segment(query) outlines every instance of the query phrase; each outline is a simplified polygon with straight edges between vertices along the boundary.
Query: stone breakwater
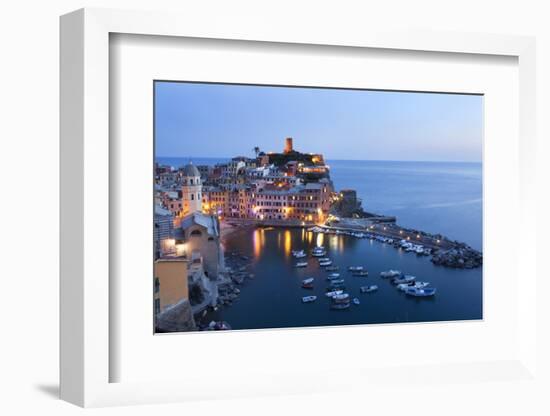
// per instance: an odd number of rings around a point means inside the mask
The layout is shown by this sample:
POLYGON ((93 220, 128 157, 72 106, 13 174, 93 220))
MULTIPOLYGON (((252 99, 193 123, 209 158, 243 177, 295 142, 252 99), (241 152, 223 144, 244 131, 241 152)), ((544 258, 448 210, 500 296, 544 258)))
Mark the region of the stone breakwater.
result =
POLYGON ((446 250, 438 250, 432 253, 431 262, 437 265, 451 268, 470 269, 481 267, 483 263, 483 257, 481 253, 463 244, 461 244, 456 247, 446 250))
MULTIPOLYGON (((466 269, 470 269, 481 267, 483 262, 483 257, 482 253, 461 242, 451 240, 439 234, 433 235, 423 231, 404 228, 396 224, 385 224, 383 223, 359 228, 355 223, 355 227, 345 226, 316 226, 311 229, 315 232, 322 232, 330 234, 341 234, 359 238, 368 238, 385 244, 389 244, 398 249, 403 249, 403 244, 412 244, 422 248, 422 252, 416 254, 431 257, 430 259, 434 265, 451 268, 466 269)), ((414 253, 414 249, 404 250, 414 253)))

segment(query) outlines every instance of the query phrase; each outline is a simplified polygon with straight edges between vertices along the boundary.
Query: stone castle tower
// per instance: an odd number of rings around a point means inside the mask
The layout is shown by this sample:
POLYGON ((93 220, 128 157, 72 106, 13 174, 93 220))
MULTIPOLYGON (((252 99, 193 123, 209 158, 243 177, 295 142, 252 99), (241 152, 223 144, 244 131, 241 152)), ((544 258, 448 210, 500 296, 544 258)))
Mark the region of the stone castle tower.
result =
POLYGON ((285 140, 285 144, 284 153, 287 154, 293 151, 293 141, 292 137, 287 137, 285 140))
POLYGON ((182 207, 183 215, 185 216, 195 212, 202 212, 202 185, 199 170, 191 163, 183 167, 182 188, 182 207))

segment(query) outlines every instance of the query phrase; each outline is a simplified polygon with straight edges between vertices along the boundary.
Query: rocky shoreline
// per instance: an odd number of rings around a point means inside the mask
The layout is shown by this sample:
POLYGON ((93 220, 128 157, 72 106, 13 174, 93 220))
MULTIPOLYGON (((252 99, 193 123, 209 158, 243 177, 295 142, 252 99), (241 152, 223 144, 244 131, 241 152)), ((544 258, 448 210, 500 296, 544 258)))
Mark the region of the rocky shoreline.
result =
POLYGON ((251 259, 249 257, 236 252, 232 252, 225 255, 226 269, 226 274, 230 279, 226 282, 219 285, 218 290, 219 294, 218 299, 218 304, 221 306, 231 306, 238 298, 241 292, 238 286, 242 286, 247 279, 255 279, 255 274, 250 272, 251 259))
POLYGON ((445 250, 438 250, 432 253, 431 262, 436 265, 452 268, 465 269, 471 269, 481 267, 483 263, 483 254, 462 243, 451 249, 445 250))

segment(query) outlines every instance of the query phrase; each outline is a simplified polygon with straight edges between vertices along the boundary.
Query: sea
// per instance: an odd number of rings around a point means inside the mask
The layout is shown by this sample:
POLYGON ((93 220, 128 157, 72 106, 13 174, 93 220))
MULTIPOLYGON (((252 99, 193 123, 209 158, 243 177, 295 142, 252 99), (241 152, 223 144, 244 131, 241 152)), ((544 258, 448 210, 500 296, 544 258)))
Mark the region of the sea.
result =
MULTIPOLYGON (((242 284, 240 297, 231 305, 208 313, 205 320, 225 320, 235 329, 251 329, 369 324, 474 320, 483 318, 482 268, 467 270, 450 269, 433 265, 427 257, 405 252, 390 245, 371 240, 339 235, 325 235, 294 228, 274 228, 270 229, 243 229, 232 232, 222 240, 226 253, 235 252, 251 258, 249 271, 255 276, 242 284), (307 268, 296 268, 291 251, 304 249, 308 252, 319 243, 327 248, 327 255, 340 269, 341 278, 345 280, 346 292, 359 299, 360 305, 352 304, 348 310, 331 310, 325 292, 328 285, 327 272, 320 268, 316 259, 309 257, 307 268), (388 281, 379 277, 380 271, 396 269, 428 282, 437 289, 436 296, 428 298, 413 298, 399 291, 388 281), (370 272, 368 277, 353 276, 345 270, 353 265, 362 265, 370 272), (378 285, 378 292, 359 294, 359 286, 378 285), (314 289, 301 289, 301 280, 314 277, 314 289), (315 302, 303 304, 301 297, 315 294, 318 298, 315 302)), ((355 189, 366 211, 386 215, 396 215, 398 224, 413 229, 442 234, 451 239, 461 241, 482 252, 483 244, 482 217, 483 212, 482 163, 329 160, 330 172, 336 190, 355 189)), ((191 161, 195 164, 214 164, 230 158, 156 158, 159 163, 180 166, 191 161)))

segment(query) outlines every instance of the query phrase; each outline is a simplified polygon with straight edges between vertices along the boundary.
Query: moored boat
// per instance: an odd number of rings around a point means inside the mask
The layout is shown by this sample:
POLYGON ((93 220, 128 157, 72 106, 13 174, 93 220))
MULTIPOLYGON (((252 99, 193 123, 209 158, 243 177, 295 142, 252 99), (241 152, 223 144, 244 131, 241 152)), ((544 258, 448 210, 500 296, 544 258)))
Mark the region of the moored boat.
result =
POLYGON ((334 285, 340 285, 344 283, 345 282, 344 279, 336 279, 338 280, 332 280, 330 283, 330 285, 336 286, 334 285))
POLYGON ((313 295, 312 296, 308 296, 302 297, 302 302, 305 303, 314 302, 317 298, 317 296, 313 295))
POLYGON ((339 266, 333 265, 329 266, 328 266, 324 269, 327 271, 337 271, 339 270, 339 266))
POLYGON ((370 293, 375 291, 378 290, 378 286, 376 285, 371 285, 367 286, 364 286, 360 287, 360 292, 363 293, 370 293))
POLYGON ((319 266, 328 266, 332 265, 332 261, 330 260, 326 261, 319 262, 319 266))
POLYGON ((306 262, 300 262, 296 263, 295 267, 299 268, 303 267, 307 267, 308 263, 306 262))
POLYGON ((397 285, 397 288, 402 291, 407 291, 405 290, 409 288, 422 289, 426 287, 431 283, 427 282, 420 282, 412 281, 414 282, 406 283, 402 283, 397 285))
POLYGON ((326 292, 326 296, 328 297, 332 297, 336 295, 339 295, 343 293, 343 290, 334 290, 332 291, 326 292))
POLYGON ((357 298, 353 298, 353 300, 352 300, 354 304, 358 305, 360 304, 360 300, 357 298))
POLYGON ((320 246, 316 246, 318 247, 313 248, 311 252, 312 256, 317 257, 322 257, 326 255, 326 251, 324 247, 320 246))
POLYGON ((362 271, 356 271, 352 272, 352 275, 355 276, 366 276, 364 277, 368 276, 368 271, 364 270, 360 270, 362 271))
POLYGON ((307 278, 302 281, 302 288, 310 289, 314 288, 313 287, 314 278, 307 278))
POLYGON ((399 276, 401 276, 401 271, 395 270, 389 269, 391 270, 381 272, 380 275, 383 278, 393 278, 399 276))
POLYGON ((428 287, 420 289, 410 287, 405 290, 406 294, 411 296, 420 297, 427 297, 435 295, 437 289, 428 287))
POLYGON ((327 277, 328 280, 331 280, 336 279, 340 277, 340 273, 330 273, 327 277))
POLYGON ((349 294, 347 293, 343 293, 333 296, 332 298, 334 302, 349 302, 349 294))
POLYGON ((404 276, 393 279, 392 282, 393 283, 396 285, 404 283, 408 283, 413 282, 415 281, 416 277, 411 275, 404 275, 404 276))
POLYGON ((365 268, 362 266, 349 266, 348 269, 350 271, 361 271, 365 268))

